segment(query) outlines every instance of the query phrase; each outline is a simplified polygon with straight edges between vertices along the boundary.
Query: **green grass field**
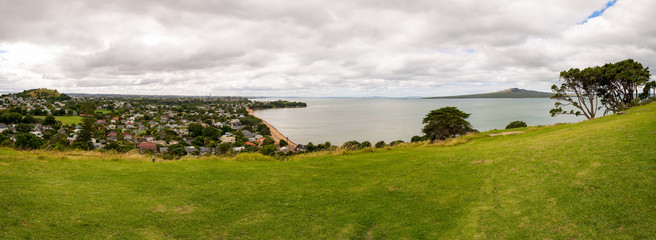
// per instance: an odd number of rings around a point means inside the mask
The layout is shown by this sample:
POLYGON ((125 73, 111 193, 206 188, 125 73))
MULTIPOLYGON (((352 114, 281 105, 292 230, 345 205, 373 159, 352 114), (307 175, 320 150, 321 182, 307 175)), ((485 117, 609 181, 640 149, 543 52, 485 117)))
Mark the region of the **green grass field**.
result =
MULTIPOLYGON (((55 118, 57 121, 61 121, 63 125, 78 124, 82 123, 82 120, 83 118, 79 116, 55 116, 55 118)), ((35 116, 35 118, 44 119, 45 119, 45 116, 35 116)))
POLYGON ((647 239, 656 237, 656 103, 632 109, 627 113, 579 123, 530 129, 523 134, 476 138, 466 143, 445 147, 416 144, 389 150, 370 152, 319 154, 282 162, 242 162, 215 158, 151 163, 147 156, 76 152, 61 153, 44 151, 22 152, 4 149, 0 154, 0 239, 174 239, 416 239, 647 239))

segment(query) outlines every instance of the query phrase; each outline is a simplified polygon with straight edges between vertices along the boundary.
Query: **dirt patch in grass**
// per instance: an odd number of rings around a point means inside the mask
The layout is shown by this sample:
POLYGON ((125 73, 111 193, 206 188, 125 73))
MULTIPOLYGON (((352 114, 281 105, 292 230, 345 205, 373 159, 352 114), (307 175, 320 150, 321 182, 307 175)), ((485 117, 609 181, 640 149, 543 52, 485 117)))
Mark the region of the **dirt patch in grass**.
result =
POLYGON ((495 136, 504 135, 517 134, 524 133, 524 131, 510 131, 512 132, 507 132, 497 133, 489 134, 490 137, 495 136))

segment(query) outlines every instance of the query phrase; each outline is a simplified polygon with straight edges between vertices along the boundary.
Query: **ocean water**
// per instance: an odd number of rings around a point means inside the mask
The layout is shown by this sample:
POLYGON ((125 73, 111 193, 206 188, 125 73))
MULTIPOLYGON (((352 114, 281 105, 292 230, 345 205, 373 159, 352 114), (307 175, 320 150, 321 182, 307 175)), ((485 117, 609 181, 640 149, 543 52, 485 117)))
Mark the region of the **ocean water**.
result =
POLYGON ((285 100, 307 102, 308 108, 297 108, 256 110, 254 114, 270 123, 293 141, 300 144, 306 144, 312 142, 316 144, 329 141, 335 145, 340 145, 344 142, 351 140, 376 142, 382 140, 388 142, 395 140, 409 141, 413 135, 422 135, 421 130, 423 126, 422 119, 432 110, 447 106, 453 106, 472 115, 467 119, 479 132, 494 129, 503 129, 511 121, 520 120, 526 122, 530 126, 584 121, 586 118, 567 115, 551 117, 549 111, 554 105, 554 100, 541 98, 511 99, 429 99, 407 98, 262 98, 251 100, 262 101, 285 100))

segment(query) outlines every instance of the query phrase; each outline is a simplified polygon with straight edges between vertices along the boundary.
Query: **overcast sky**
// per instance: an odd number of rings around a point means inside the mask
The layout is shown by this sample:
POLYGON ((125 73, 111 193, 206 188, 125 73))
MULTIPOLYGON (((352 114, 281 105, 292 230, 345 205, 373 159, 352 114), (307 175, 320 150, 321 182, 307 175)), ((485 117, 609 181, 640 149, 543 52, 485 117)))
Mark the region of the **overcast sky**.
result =
POLYGON ((194 0, 116 0, 110 1, 78 0, 0 0, 0 91, 20 91, 33 88, 54 88, 62 92, 142 94, 277 96, 436 96, 496 91, 513 87, 545 91, 558 81, 558 73, 569 68, 592 66, 632 58, 656 70, 656 0, 551 0, 545 1, 511 0, 488 1, 484 0, 344 0, 319 1, 305 0, 230 0, 216 1, 194 0))

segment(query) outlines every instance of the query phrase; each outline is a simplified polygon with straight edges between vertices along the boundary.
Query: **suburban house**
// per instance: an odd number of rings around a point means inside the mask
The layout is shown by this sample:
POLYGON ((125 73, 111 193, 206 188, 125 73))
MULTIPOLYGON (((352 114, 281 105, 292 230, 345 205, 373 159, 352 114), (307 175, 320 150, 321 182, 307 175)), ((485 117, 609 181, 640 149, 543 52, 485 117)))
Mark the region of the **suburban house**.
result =
POLYGON ((152 151, 157 152, 157 147, 155 143, 141 142, 140 144, 139 142, 139 147, 141 151, 141 152, 148 151, 152 151))

